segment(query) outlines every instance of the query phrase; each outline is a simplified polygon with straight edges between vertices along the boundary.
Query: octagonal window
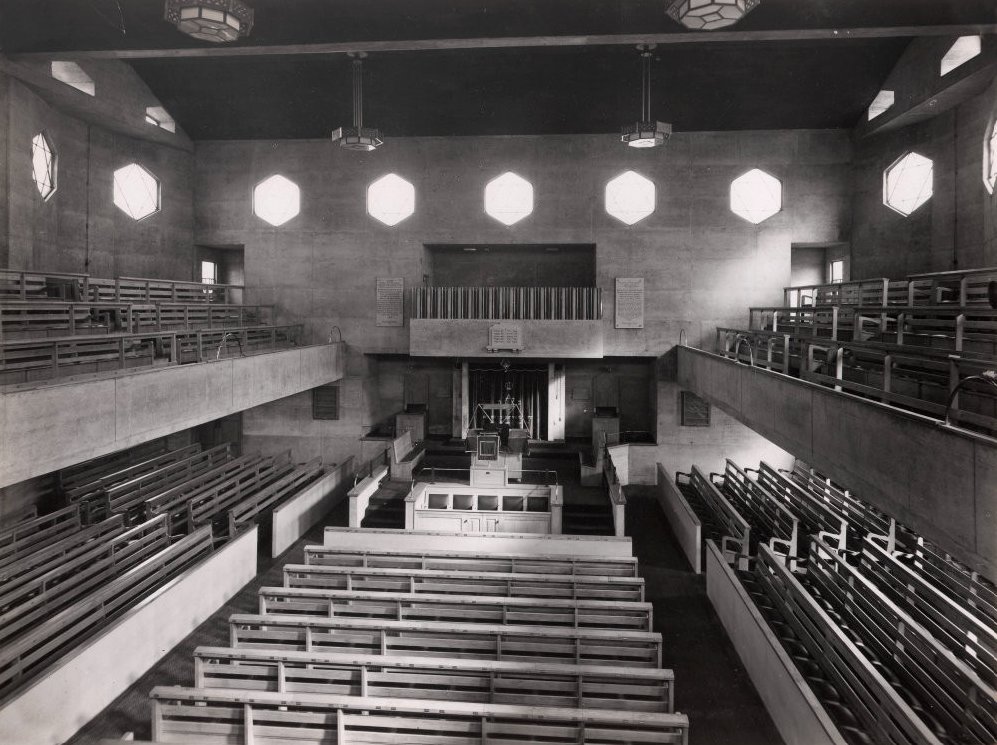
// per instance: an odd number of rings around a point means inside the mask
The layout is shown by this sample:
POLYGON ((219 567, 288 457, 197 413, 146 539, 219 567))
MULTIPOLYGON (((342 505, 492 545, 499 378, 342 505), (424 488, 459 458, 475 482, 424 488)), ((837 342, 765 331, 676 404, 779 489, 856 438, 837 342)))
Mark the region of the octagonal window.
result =
POLYGON ((758 224, 778 213, 782 208, 782 186, 780 181, 771 175, 759 169, 753 169, 732 181, 730 189, 730 208, 732 212, 754 224, 758 224))
POLYGON ((656 189, 653 182, 633 171, 626 171, 608 182, 605 189, 605 208, 607 213, 628 225, 633 225, 653 213, 655 209, 656 199, 656 189))
POLYGON ((984 145, 984 183, 989 193, 993 194, 997 185, 997 120, 992 125, 988 138, 984 145))
POLYGON ((57 157, 53 147, 45 133, 37 133, 32 140, 32 175, 37 189, 43 200, 47 200, 56 191, 57 167, 57 157))
POLYGON ((367 195, 367 210, 371 217, 389 226, 396 225, 415 213, 415 190, 412 184, 394 173, 390 173, 373 182, 368 188, 367 195))
POLYGON ((161 206, 161 192, 159 180, 151 173, 140 165, 132 163, 115 171, 113 175, 113 200, 115 205, 135 220, 140 220, 158 212, 161 206))
POLYGON ((262 181, 255 187, 253 197, 253 210, 256 215, 266 222, 274 226, 282 225, 298 215, 300 211, 300 189, 295 183, 280 175, 273 175, 262 181))
POLYGON ((904 216, 908 216, 930 199, 933 193, 933 161, 916 153, 908 153, 900 158, 885 170, 883 200, 885 205, 904 216))
POLYGON ((532 184, 513 172, 507 172, 487 183, 485 190, 484 199, 485 212, 505 225, 510 226, 518 222, 532 213, 534 208, 534 196, 532 184))

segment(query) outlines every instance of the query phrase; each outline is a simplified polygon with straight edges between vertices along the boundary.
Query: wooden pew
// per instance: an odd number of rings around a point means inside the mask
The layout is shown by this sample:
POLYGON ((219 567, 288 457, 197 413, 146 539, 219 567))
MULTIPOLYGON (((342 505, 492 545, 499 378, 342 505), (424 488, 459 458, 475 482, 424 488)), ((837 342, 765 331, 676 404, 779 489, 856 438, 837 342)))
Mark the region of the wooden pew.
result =
POLYGON ((291 472, 262 488, 245 496, 241 501, 228 511, 228 535, 233 536, 246 526, 253 523, 260 515, 271 511, 289 497, 302 490, 324 473, 324 469, 321 458, 315 458, 307 463, 296 467, 291 472))
POLYGON ((989 618, 978 616, 978 611, 941 590, 915 568, 905 564, 868 536, 863 544, 859 564, 860 571, 887 597, 927 629, 957 657, 967 663, 989 684, 997 687, 997 627, 989 618))
POLYGON ((201 448, 200 444, 196 443, 157 455, 134 464, 115 470, 98 474, 91 480, 83 482, 64 491, 65 498, 71 502, 83 500, 114 485, 155 470, 160 467, 183 460, 200 452, 201 448))
POLYGON ((99 320, 97 309, 87 303, 35 299, 26 301, 12 300, 4 300, 0 305, 0 338, 7 340, 55 335, 73 335, 77 333, 87 333, 94 334, 113 330, 99 320))
POLYGON ((456 571, 468 570, 478 572, 496 571, 581 576, 609 576, 638 577, 637 557, 548 556, 519 554, 483 555, 446 551, 395 551, 375 549, 368 550, 332 548, 321 545, 308 545, 304 547, 304 562, 311 565, 352 566, 375 568, 405 568, 456 571))
POLYGON ((99 497, 103 508, 108 513, 120 513, 133 517, 140 516, 145 500, 176 485, 183 484, 227 463, 231 460, 231 445, 226 443, 202 452, 198 451, 183 459, 163 465, 126 481, 115 484, 105 489, 99 497))
POLYGON ((778 557, 763 544, 759 546, 754 575, 772 605, 806 651, 809 658, 833 684, 840 702, 849 708, 851 719, 849 725, 838 725, 855 737, 860 734, 866 740, 907 745, 943 745, 941 741, 915 713, 901 695, 867 658, 778 557))
POLYGON ((908 275, 908 292, 907 305, 936 305, 944 303, 951 303, 962 306, 979 305, 989 306, 988 284, 997 279, 997 267, 985 267, 976 269, 949 271, 908 275))
MULTIPOLYGON (((758 543, 765 542, 776 555, 781 556, 793 566, 800 555, 800 520, 796 513, 777 497, 753 482, 741 468, 728 458, 722 478, 722 491, 736 510, 751 525, 753 542, 749 547, 749 552, 754 555, 758 543)), ((712 481, 721 474, 711 474, 712 481)))
POLYGON ((242 288, 235 285, 208 284, 185 280, 169 280, 127 277, 120 277, 115 279, 89 278, 89 286, 90 296, 96 300, 104 300, 155 303, 179 302, 186 303, 230 303, 231 290, 242 288))
POLYGON ((59 489, 64 493, 75 488, 81 484, 96 480, 103 475, 127 466, 137 463, 166 452, 170 449, 167 445, 168 438, 160 438, 131 448, 89 460, 60 470, 57 474, 59 489))
POLYGON ((84 299, 88 297, 87 290, 90 275, 83 273, 66 273, 4 269, 0 269, 0 299, 5 303, 9 300, 42 300, 63 297, 67 299, 84 299))
POLYGON ((664 669, 485 660, 443 659, 416 657, 205 647, 198 647, 194 654, 195 686, 201 688, 334 694, 510 704, 525 706, 555 706, 674 713, 674 673, 664 669))
POLYGON ((279 455, 265 457, 260 463, 242 470, 221 482, 199 492, 186 501, 186 518, 184 523, 188 528, 211 523, 215 517, 223 514, 243 500, 252 498, 255 493, 292 472, 296 466, 290 461, 290 450, 279 455))
POLYGON ((416 622, 370 619, 307 616, 234 614, 230 618, 230 646, 288 650, 377 653, 382 654, 550 662, 603 665, 625 665, 639 667, 661 667, 661 636, 657 633, 602 629, 422 621, 416 622))
POLYGON ((703 509, 703 517, 710 523, 710 529, 715 530, 724 559, 739 568, 746 568, 751 546, 751 527, 745 519, 730 502, 703 473, 698 466, 693 466, 690 473, 676 472, 676 483, 681 490, 687 483, 689 495, 692 499, 691 505, 694 510, 703 509))
POLYGON ((840 514, 848 516, 849 527, 858 531, 859 538, 869 534, 880 536, 884 538, 894 531, 895 521, 884 513, 832 483, 829 479, 813 470, 803 461, 796 459, 792 471, 786 475, 795 483, 805 489, 817 498, 825 501, 832 505, 840 514))
POLYGON ((293 741, 305 745, 324 743, 446 743, 450 745, 485 745, 528 741, 594 743, 605 745, 629 745, 640 742, 688 744, 688 720, 686 715, 592 709, 533 707, 453 701, 433 701, 431 707, 424 701, 374 697, 307 693, 251 692, 158 686, 153 691, 152 734, 155 741, 196 743, 204 745, 263 742, 293 741))
POLYGON ((3 341, 0 345, 0 382, 11 383, 133 368, 161 364, 170 364, 173 360, 159 352, 165 345, 163 335, 97 334, 3 341))
POLYGON ((170 545, 165 519, 159 518, 124 531, 120 522, 114 523, 109 534, 87 544, 83 549, 47 567, 47 571, 36 574, 29 580, 16 583, 9 591, 5 587, 0 595, 0 644, 6 644, 32 627, 97 588, 170 545))
POLYGON ((555 599, 464 597, 436 594, 369 592, 302 588, 262 587, 259 591, 259 613, 264 614, 318 615, 329 617, 375 618, 414 621, 427 620, 463 623, 491 623, 622 629, 644 631, 652 631, 652 606, 648 603, 622 603, 618 601, 555 599))
POLYGON ((0 531, 0 568, 33 552, 57 542, 66 536, 79 530, 81 526, 80 510, 78 505, 72 505, 35 519, 20 522, 10 528, 0 531))
POLYGON ((205 527, 162 549, 67 607, 0 647, 0 695, 4 695, 12 689, 28 680, 71 649, 83 639, 97 631, 159 586, 211 551, 212 541, 210 527, 205 527))
POLYGON ((929 631, 891 601, 871 582, 843 559, 842 555, 817 541, 811 545, 807 566, 806 583, 813 595, 819 591, 818 599, 832 606, 855 643, 862 646, 864 654, 892 671, 894 678, 891 682, 905 693, 917 714, 937 733, 946 733, 959 742, 997 743, 997 691, 935 639, 929 631))
POLYGON ((794 515, 798 515, 803 522, 807 533, 824 542, 831 542, 840 549, 846 548, 848 536, 848 514, 841 514, 832 504, 817 498, 808 491, 803 489, 767 463, 761 462, 759 469, 751 469, 757 476, 756 486, 788 504, 794 515))
POLYGON ((142 503, 142 512, 145 518, 161 514, 168 514, 177 526, 182 525, 187 518, 186 502, 200 493, 237 476, 245 470, 257 467, 264 462, 264 457, 257 453, 242 456, 224 461, 220 464, 182 483, 150 496, 145 497, 142 503))
POLYGON ((571 577, 555 578, 548 574, 485 572, 449 572, 430 570, 319 566, 287 564, 284 568, 284 586, 289 587, 307 587, 319 589, 347 590, 511 597, 596 599, 643 602, 644 579, 631 577, 571 577))
POLYGON ((406 431, 393 440, 389 450, 391 457, 391 478, 395 480, 412 480, 414 471, 418 466, 425 454, 425 446, 423 442, 413 443, 411 431, 406 431))

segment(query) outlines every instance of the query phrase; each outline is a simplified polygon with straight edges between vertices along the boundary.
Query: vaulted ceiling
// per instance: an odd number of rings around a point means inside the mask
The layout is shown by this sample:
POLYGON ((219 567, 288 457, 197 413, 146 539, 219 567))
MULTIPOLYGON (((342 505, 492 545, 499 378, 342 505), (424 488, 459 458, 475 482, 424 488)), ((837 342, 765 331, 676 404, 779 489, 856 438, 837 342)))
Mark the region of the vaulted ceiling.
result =
POLYGON ((635 43, 650 39, 658 42, 653 73, 653 113, 680 131, 709 130, 851 127, 857 122, 912 37, 997 23, 995 0, 765 0, 737 26, 723 32, 688 32, 665 15, 668 0, 247 0, 255 8, 255 26, 249 38, 234 45, 212 45, 190 39, 163 20, 163 0, 0 0, 0 45, 7 56, 54 54, 86 62, 86 58, 122 58, 128 61, 191 137, 198 139, 285 138, 324 137, 351 118, 349 50, 367 50, 365 120, 389 136, 504 134, 609 133, 638 116, 640 68, 635 43))

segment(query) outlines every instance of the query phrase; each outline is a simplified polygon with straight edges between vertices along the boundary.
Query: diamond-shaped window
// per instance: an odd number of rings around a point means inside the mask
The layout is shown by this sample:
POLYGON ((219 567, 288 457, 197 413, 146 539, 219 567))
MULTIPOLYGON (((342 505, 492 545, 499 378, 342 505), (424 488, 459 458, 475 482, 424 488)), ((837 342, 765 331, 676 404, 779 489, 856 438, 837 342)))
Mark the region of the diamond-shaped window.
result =
POLYGON ((978 34, 971 36, 963 36, 958 38, 943 57, 940 63, 940 75, 943 76, 981 54, 981 38, 978 34))
POLYGON ((367 195, 367 211, 374 218, 388 226, 396 225, 415 213, 415 190, 412 184, 394 173, 390 173, 373 182, 368 188, 367 195))
POLYGON ((300 211, 300 189, 295 183, 280 175, 273 175, 262 181, 255 187, 253 197, 253 210, 256 215, 266 222, 274 226, 282 225, 298 215, 300 211))
POLYGON ((157 178, 142 166, 132 163, 113 172, 113 200, 115 205, 135 220, 140 220, 158 212, 161 205, 161 196, 160 183, 157 178))
POLYGON ((518 222, 532 213, 534 208, 534 193, 532 184, 513 172, 507 172, 487 183, 485 190, 484 199, 485 212, 505 225, 510 226, 518 222))
POLYGON ((626 171, 608 182, 605 189, 605 208, 607 213, 628 225, 633 225, 654 212, 656 203, 656 189, 653 182, 633 171, 626 171))
POLYGON ((56 191, 57 181, 57 157, 53 147, 46 134, 42 132, 35 135, 32 141, 32 175, 37 189, 43 200, 47 200, 56 191))
POLYGON ((908 216, 930 199, 933 193, 933 161, 916 153, 908 153, 900 158, 885 170, 883 200, 885 205, 904 216, 908 216))
POLYGON ((730 189, 730 208, 732 212, 754 224, 758 224, 778 213, 782 208, 782 185, 778 179, 759 169, 753 169, 732 181, 730 189))

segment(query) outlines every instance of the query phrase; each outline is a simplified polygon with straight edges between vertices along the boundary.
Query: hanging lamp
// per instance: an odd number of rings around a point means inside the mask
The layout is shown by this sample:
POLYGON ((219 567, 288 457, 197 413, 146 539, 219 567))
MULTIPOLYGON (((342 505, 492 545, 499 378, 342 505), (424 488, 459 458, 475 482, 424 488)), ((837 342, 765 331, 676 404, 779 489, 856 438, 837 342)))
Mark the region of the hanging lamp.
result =
POLYGON ((176 26, 182 32, 198 40, 220 43, 236 41, 241 37, 249 35, 253 25, 254 15, 253 9, 240 0, 166 0, 165 18, 176 26))
POLYGON ((760 0, 677 0, 665 11, 669 16, 686 27, 693 30, 712 30, 728 27, 737 23, 760 3, 760 0))
POLYGON ((636 123, 622 127, 621 141, 631 147, 638 148, 650 148, 666 142, 672 134, 672 128, 671 124, 653 120, 651 114, 651 63, 652 53, 657 45, 649 44, 636 47, 641 53, 642 72, 641 95, 642 101, 640 119, 636 123))
POLYGON ((384 143, 380 131, 376 128, 368 128, 363 126, 363 90, 362 61, 368 55, 364 52, 350 53, 352 60, 353 103, 353 127, 340 127, 332 132, 332 141, 338 141, 341 147, 351 150, 366 152, 372 151, 384 143))

